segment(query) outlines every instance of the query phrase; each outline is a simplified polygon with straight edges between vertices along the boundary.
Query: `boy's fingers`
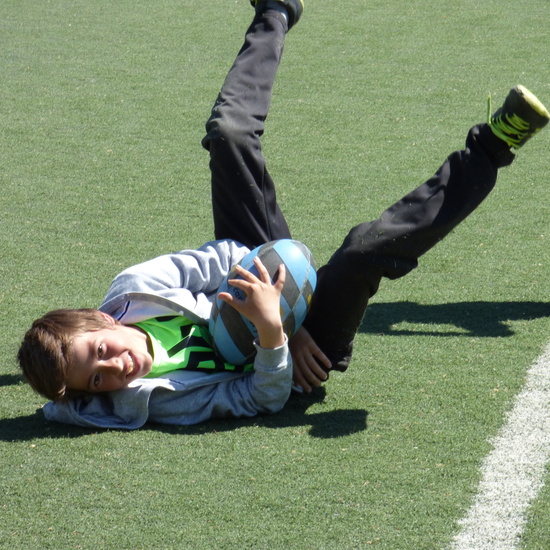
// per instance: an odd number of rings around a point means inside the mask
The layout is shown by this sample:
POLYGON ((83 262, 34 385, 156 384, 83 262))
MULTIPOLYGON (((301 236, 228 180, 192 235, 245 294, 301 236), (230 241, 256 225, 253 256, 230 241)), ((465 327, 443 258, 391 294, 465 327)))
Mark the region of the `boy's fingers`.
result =
MULTIPOLYGON (((266 284, 271 284, 271 278, 267 269, 258 257, 254 257, 254 262, 259 273, 259 278, 252 273, 239 265, 234 266, 236 270, 243 279, 229 279, 228 284, 241 288, 245 288, 246 285, 243 285, 243 280, 252 283, 259 281, 266 284)), ((286 268, 284 264, 279 264, 277 280, 273 285, 282 290, 282 288, 286 279, 286 268)))
POLYGON ((255 257, 254 260, 255 265, 258 270, 260 281, 267 284, 272 282, 269 273, 267 269, 259 257, 255 257))
MULTIPOLYGON (((256 280, 259 280, 256 276, 249 271, 245 269, 242 266, 238 265, 234 267, 236 270, 242 278, 248 281, 252 282, 256 280)), ((228 281, 231 285, 233 281, 238 281, 238 279, 229 279, 228 281)))
POLYGON ((311 379, 316 379, 315 380, 319 381, 319 385, 328 379, 328 376, 325 370, 318 364, 316 360, 313 360, 309 366, 310 367, 311 379))
POLYGON ((231 305, 235 302, 236 302, 236 298, 231 294, 227 292, 221 292, 218 294, 218 298, 227 303, 231 305))
POLYGON ((285 264, 281 264, 279 267, 277 280, 275 284, 278 288, 282 289, 286 280, 286 268, 285 264))
POLYGON ((226 292, 222 292, 218 294, 218 298, 225 302, 233 308, 238 312, 246 316, 246 306, 244 301, 234 297, 232 294, 226 292))
POLYGON ((316 376, 306 365, 302 365, 294 370, 294 375, 293 377, 296 383, 301 386, 304 390, 309 393, 313 387, 320 387, 327 377, 325 372, 322 377, 316 376))
POLYGON ((332 364, 330 360, 317 345, 314 349, 311 354, 315 357, 315 365, 318 367, 319 371, 325 372, 319 362, 323 365, 328 369, 332 368, 332 364))
POLYGON ((258 256, 255 256, 253 261, 260 272, 267 272, 267 270, 265 266, 261 260, 258 256))
POLYGON ((306 393, 310 393, 312 390, 311 386, 308 384, 301 371, 297 368, 295 368, 293 375, 293 379, 295 384, 298 386, 302 387, 302 388, 306 393))
POLYGON ((250 287, 251 283, 252 282, 242 279, 231 279, 227 281, 229 285, 240 289, 245 290, 250 287))
POLYGON ((296 384, 301 386, 304 390, 309 393, 313 387, 319 387, 328 378, 327 374, 318 364, 313 356, 304 355, 294 359, 294 365, 293 378, 296 384))

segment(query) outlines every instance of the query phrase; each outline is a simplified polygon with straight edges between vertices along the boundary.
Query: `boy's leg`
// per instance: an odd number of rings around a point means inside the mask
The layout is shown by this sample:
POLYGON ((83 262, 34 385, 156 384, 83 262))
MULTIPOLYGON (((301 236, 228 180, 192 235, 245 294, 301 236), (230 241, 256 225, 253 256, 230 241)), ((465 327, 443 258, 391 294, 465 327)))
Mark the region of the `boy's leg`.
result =
MULTIPOLYGON (((481 124, 472 128, 467 137, 465 150, 453 152, 433 177, 385 211, 379 219, 354 227, 328 263, 319 270, 319 278, 311 309, 304 324, 314 339, 329 358, 336 370, 345 370, 351 358, 353 340, 363 318, 368 301, 376 292, 382 277, 395 279, 408 273, 417 266, 418 258, 442 239, 480 204, 495 186, 498 169, 510 164, 515 157, 509 148, 521 146, 526 140, 519 143, 516 128, 507 129, 514 134, 506 143, 496 121, 501 116, 497 110, 490 124, 481 124)), ((548 123, 548 114, 540 102, 534 98, 541 110, 533 115, 538 126, 526 139, 548 123)), ((508 97, 521 102, 521 97, 513 89, 508 97)), ((512 104, 516 111, 526 106, 512 104)), ((522 115, 528 117, 529 112, 522 115)))
POLYGON ((210 152, 210 166, 212 178, 212 199, 215 235, 217 239, 232 238, 252 248, 270 240, 290 237, 290 231, 277 203, 274 183, 267 170, 260 143, 270 105, 274 80, 281 60, 286 32, 298 19, 301 14, 302 5, 300 0, 279 1, 255 1, 256 13, 252 23, 246 33, 244 43, 223 85, 206 126, 207 133, 201 144, 210 152))

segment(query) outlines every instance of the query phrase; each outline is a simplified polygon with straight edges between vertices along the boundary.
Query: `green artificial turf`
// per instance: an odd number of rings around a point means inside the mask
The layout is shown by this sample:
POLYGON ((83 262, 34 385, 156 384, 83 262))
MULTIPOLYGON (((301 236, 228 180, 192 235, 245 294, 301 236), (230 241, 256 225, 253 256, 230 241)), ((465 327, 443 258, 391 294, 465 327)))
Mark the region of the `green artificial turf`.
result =
MULTIPOLYGON (((315 395, 294 397, 278 416, 209 422, 195 427, 148 426, 135 432, 95 431, 47 423, 39 410, 45 401, 23 384, 14 358, 22 335, 34 318, 55 307, 97 307, 114 275, 127 266, 173 250, 196 247, 212 237, 207 153, 199 145, 212 104, 239 47, 252 12, 247 0, 156 2, 57 0, 5 0, 0 7, 0 331, 0 547, 8 549, 316 549, 441 549, 448 546, 476 492, 480 465, 524 381, 526 371, 547 344, 550 331, 548 292, 549 226, 548 186, 550 130, 530 142, 500 178, 496 189, 476 213, 422 260, 419 269, 399 281, 384 281, 363 322, 349 372, 335 375, 315 395)), ((302 20, 289 35, 264 138, 264 151, 294 237, 307 243, 322 265, 353 224, 377 217, 384 208, 433 174, 447 154, 463 145, 468 127, 485 119, 487 94, 498 106, 512 85, 524 84, 550 105, 550 69, 547 30, 549 2, 398 0, 350 1, 308 0, 302 20)), ((546 486, 529 511, 521 549, 541 550, 549 546, 550 496, 546 486)))

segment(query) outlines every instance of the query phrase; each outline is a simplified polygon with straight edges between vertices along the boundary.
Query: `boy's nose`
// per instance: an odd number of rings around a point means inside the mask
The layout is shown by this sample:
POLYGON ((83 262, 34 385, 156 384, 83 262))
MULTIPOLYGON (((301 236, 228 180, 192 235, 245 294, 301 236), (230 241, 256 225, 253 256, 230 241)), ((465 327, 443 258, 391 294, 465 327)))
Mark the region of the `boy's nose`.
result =
POLYGON ((123 363, 121 358, 119 357, 112 357, 102 362, 102 366, 103 368, 112 372, 115 371, 118 373, 122 371, 123 369, 123 363))

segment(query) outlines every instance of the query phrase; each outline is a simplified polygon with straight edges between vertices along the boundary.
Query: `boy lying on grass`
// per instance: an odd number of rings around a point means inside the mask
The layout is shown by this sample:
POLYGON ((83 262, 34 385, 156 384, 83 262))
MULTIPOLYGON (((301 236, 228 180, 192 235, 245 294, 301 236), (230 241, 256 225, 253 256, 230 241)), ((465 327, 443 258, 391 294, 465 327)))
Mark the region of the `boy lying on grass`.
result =
POLYGON ((253 366, 242 368, 224 363, 214 352, 207 328, 213 301, 226 274, 253 248, 268 241, 292 237, 277 202, 274 184, 266 168, 260 145, 286 32, 298 22, 304 8, 301 0, 256 0, 254 19, 208 119, 203 145, 210 153, 215 239, 199 249, 164 255, 125 270, 115 278, 99 310, 56 310, 37 320, 26 334, 18 358, 25 377, 36 391, 52 401, 44 410, 48 418, 88 426, 136 428, 149 421, 189 425, 215 417, 248 416, 279 411, 287 401, 293 384, 307 391, 322 383, 330 370, 345 371, 351 359, 354 338, 370 298, 375 294, 383 277, 394 279, 413 271, 421 257, 479 206, 495 186, 498 170, 514 161, 514 152, 548 123, 550 115, 540 101, 521 85, 511 89, 503 105, 486 122, 470 128, 464 149, 450 154, 435 175, 382 213, 379 219, 354 226, 326 266, 320 268, 312 304, 303 326, 289 340, 283 332, 279 311, 279 298, 285 275, 284 268, 274 284, 259 263, 259 278, 241 269, 242 281, 237 283, 247 296, 244 300, 234 300, 227 294, 221 297, 254 322, 259 334, 253 366))

